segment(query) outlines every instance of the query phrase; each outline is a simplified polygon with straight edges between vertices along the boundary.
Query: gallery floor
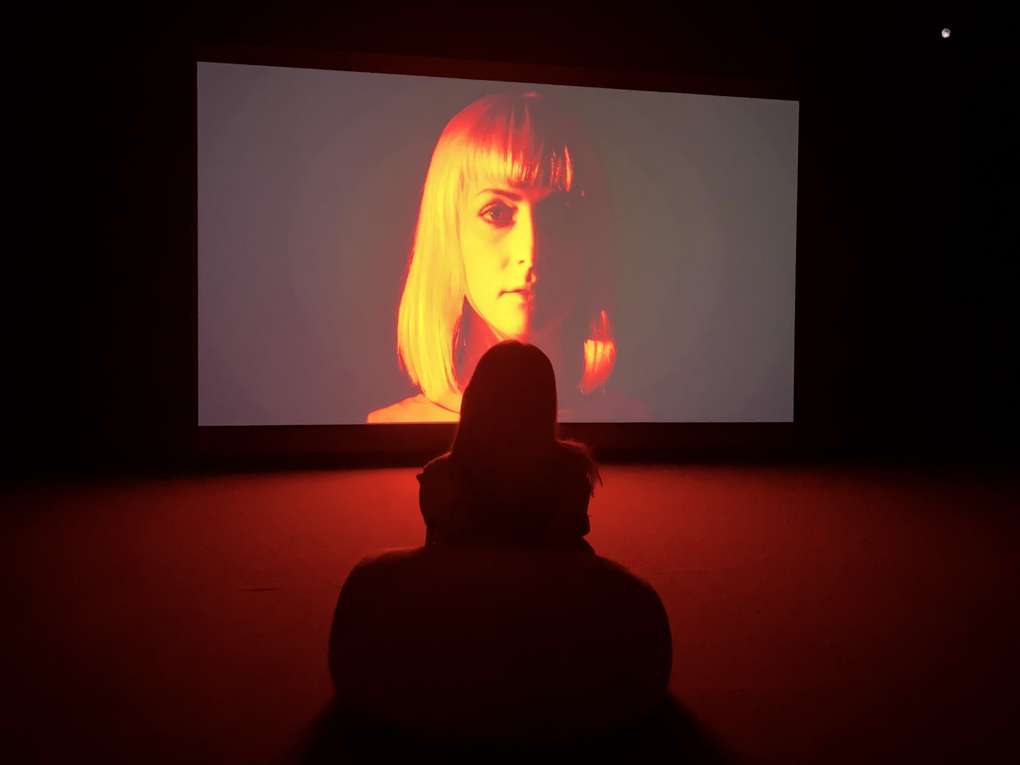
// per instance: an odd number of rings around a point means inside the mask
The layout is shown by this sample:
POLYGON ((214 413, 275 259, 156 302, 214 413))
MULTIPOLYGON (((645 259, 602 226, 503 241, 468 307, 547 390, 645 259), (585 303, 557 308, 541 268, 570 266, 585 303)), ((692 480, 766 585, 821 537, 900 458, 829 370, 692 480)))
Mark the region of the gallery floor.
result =
MULTIPOLYGON (((1007 471, 841 466, 616 466, 603 467, 604 484, 591 502, 591 543, 598 553, 622 563, 654 586, 666 606, 673 636, 672 697, 714 749, 730 761, 753 763, 1003 763, 1020 761, 1020 527, 1020 490, 1007 471)), ((424 536, 413 469, 389 469, 17 482, 0 488, 0 587, 3 594, 2 743, 11 762, 202 763, 307 763, 309 747, 333 694, 325 654, 332 610, 347 573, 362 556, 380 548, 420 545, 424 536)))

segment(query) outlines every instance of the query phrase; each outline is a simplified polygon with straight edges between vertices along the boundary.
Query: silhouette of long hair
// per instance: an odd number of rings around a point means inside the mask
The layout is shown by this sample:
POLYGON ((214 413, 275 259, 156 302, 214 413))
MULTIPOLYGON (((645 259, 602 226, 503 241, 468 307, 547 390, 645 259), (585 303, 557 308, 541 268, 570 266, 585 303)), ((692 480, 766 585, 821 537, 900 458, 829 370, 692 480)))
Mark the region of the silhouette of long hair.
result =
POLYGON ((537 513, 558 482, 574 474, 584 475, 591 493, 599 476, 597 468, 585 445, 558 439, 556 379, 553 368, 547 356, 538 347, 513 340, 495 344, 479 360, 471 381, 464 392, 459 423, 451 451, 451 462, 478 506, 491 514, 508 513, 507 523, 527 525, 527 516, 532 510, 537 513))

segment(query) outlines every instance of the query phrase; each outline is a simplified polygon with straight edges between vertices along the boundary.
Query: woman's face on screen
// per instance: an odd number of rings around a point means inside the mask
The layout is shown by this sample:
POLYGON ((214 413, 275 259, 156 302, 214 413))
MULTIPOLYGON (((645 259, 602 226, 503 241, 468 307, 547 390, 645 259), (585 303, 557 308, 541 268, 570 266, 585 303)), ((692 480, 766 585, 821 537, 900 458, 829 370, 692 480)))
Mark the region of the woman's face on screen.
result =
POLYGON ((576 302, 583 248, 577 217, 579 200, 569 193, 549 188, 516 188, 504 182, 481 179, 468 185, 460 213, 459 230, 468 300, 473 309, 502 338, 521 339, 559 323, 570 313, 576 302))

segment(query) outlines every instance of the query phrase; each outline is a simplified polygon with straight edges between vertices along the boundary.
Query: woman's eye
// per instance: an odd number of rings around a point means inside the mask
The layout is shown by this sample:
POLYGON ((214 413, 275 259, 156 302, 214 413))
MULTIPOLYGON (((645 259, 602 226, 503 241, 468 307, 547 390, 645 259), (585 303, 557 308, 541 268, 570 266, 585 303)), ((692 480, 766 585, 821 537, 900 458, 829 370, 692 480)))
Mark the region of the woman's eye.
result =
POLYGON ((482 209, 479 214, 484 219, 490 223, 498 227, 503 227, 511 225, 514 219, 514 209, 508 205, 502 202, 493 202, 482 209))

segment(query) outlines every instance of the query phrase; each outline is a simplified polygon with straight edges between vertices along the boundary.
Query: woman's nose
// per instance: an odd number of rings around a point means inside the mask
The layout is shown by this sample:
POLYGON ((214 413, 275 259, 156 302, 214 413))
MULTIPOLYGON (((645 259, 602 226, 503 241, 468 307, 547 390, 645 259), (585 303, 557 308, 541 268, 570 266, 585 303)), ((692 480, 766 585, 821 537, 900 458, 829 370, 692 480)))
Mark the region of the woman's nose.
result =
POLYGON ((535 267, 536 241, 536 236, 533 211, 529 205, 522 205, 518 211, 517 220, 514 227, 513 250, 511 257, 511 263, 521 266, 529 270, 535 267))

